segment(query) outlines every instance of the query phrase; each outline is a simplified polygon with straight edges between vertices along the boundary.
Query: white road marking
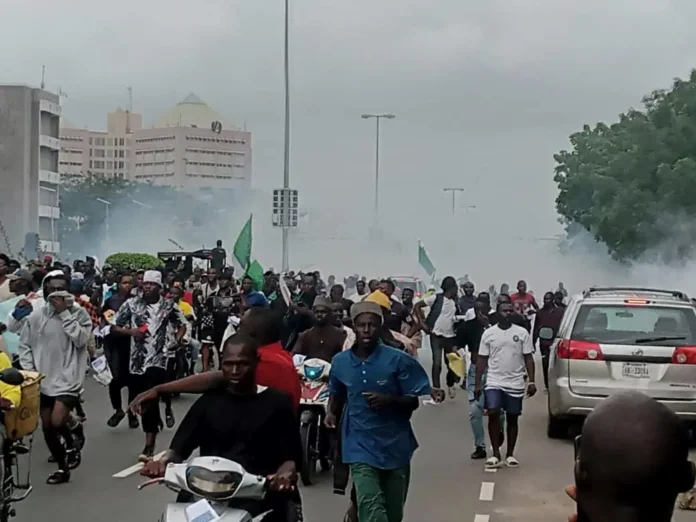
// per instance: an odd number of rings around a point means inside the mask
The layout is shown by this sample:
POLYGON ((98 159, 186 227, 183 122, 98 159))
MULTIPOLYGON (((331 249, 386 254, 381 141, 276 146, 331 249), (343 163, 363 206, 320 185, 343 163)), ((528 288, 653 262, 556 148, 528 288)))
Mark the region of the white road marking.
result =
MULTIPOLYGON (((114 478, 126 478, 140 471, 145 466, 140 462, 136 464, 117 473, 112 476, 114 478)), ((159 460, 165 455, 166 451, 163 451, 153 457, 153 460, 159 460)))
POLYGON ((489 522, 490 519, 490 515, 486 514, 475 514, 474 522, 489 522))
POLYGON ((492 473, 496 473, 498 470, 498 468, 485 468, 484 471, 487 472, 492 473))
POLYGON ((484 501, 492 501, 494 494, 495 483, 491 482, 482 482, 481 485, 479 500, 484 501))

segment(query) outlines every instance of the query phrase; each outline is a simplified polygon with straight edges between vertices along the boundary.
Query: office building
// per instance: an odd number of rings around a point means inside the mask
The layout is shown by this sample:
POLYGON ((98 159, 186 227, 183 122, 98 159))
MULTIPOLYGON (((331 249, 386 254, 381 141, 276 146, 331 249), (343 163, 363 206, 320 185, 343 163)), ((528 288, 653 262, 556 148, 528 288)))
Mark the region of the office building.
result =
POLYGON ((36 249, 44 252, 56 254, 60 252, 60 243, 58 237, 58 221, 60 217, 60 178, 58 166, 58 158, 60 149, 59 130, 61 110, 59 96, 40 89, 22 85, 0 85, 0 224, 0 250, 16 256, 25 248, 25 240, 29 242, 29 251, 36 249))
POLYGON ((242 189, 251 187, 251 133, 234 127, 194 94, 190 95, 160 117, 152 127, 143 128, 141 115, 119 109, 108 115, 108 128, 106 132, 79 129, 66 123, 61 129, 62 145, 60 163, 61 173, 66 177, 91 175, 123 178, 131 180, 188 189, 242 189))

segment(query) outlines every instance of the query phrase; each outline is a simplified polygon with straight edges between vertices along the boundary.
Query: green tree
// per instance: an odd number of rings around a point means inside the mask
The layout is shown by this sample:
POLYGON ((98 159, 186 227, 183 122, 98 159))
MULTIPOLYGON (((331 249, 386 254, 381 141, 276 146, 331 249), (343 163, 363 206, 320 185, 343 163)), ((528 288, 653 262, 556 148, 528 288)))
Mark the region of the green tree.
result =
POLYGON ((119 178, 108 178, 93 176, 66 181, 62 186, 60 199, 61 211, 61 233, 62 251, 72 257, 93 253, 85 250, 85 244, 98 245, 106 232, 107 204, 102 201, 109 201, 110 226, 114 226, 116 213, 129 213, 133 215, 166 215, 174 219, 190 219, 191 196, 172 187, 155 185, 148 183, 133 182, 119 178))
POLYGON ((696 186, 696 70, 692 70, 689 80, 676 79, 670 90, 656 90, 643 99, 644 110, 631 110, 619 116, 619 121, 611 125, 599 123, 593 127, 585 125, 582 130, 570 135, 571 151, 564 150, 555 155, 556 166, 554 179, 559 189, 556 207, 567 230, 580 226, 606 245, 614 258, 620 260, 635 259, 658 248, 666 260, 682 259, 692 253, 692 245, 696 239, 696 218, 696 200, 692 192, 696 186))

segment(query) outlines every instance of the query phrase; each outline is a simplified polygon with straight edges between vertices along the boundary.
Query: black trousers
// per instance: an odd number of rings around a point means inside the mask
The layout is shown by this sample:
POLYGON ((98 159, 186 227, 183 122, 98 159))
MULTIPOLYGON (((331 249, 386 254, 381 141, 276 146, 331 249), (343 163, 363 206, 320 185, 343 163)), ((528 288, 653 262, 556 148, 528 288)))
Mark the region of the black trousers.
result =
POLYGON ((112 374, 112 380, 108 387, 110 401, 113 409, 117 411, 123 409, 121 390, 128 387, 128 404, 132 402, 136 395, 133 391, 130 372, 130 351, 127 346, 121 344, 107 342, 104 346, 104 352, 112 374))
MULTIPOLYGON (((142 393, 154 387, 167 382, 167 373, 164 368, 154 367, 150 367, 141 375, 131 375, 131 386, 135 395, 142 393)), ((163 426, 159 404, 159 399, 143 404, 142 419, 142 428, 145 433, 158 433, 163 426)))

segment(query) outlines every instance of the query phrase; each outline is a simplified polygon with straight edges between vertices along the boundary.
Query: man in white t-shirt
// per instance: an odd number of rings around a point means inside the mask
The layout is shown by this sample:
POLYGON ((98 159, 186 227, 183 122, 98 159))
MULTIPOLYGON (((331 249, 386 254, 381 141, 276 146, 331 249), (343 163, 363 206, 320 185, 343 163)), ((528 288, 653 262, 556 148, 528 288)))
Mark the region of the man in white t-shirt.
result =
POLYGON ((522 401, 525 394, 525 374, 530 379, 526 387, 527 395, 531 397, 536 393, 534 378, 535 367, 533 357, 533 346, 530 334, 522 327, 512 324, 513 304, 504 302, 498 306, 498 324, 486 330, 482 336, 477 359, 476 380, 474 393, 476 400, 484 393, 485 408, 488 410, 489 430, 493 454, 486 462, 486 468, 496 468, 502 465, 500 449, 501 443, 501 410, 506 412, 507 436, 507 449, 505 463, 508 467, 516 467, 520 464, 514 456, 514 451, 518 435, 518 419, 522 411, 522 401), (482 378, 487 369, 487 377, 484 392, 482 388, 482 378))

